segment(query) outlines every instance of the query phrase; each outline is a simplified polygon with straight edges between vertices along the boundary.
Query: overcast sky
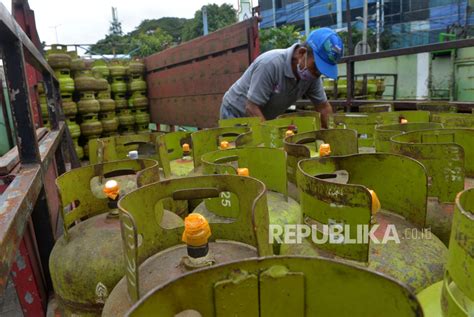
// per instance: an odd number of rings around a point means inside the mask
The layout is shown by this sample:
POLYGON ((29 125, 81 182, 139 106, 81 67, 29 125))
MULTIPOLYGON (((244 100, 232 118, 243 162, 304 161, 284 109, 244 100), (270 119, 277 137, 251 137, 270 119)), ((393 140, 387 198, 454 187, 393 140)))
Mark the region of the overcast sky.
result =
MULTIPOLYGON (((119 20, 122 24, 123 33, 131 32, 143 19, 157 19, 163 17, 175 17, 192 18, 196 10, 209 3, 231 3, 236 9, 238 0, 173 0, 169 1, 157 0, 85 0, 78 1, 63 0, 29 0, 30 8, 35 11, 36 23, 40 38, 48 44, 56 43, 55 26, 60 44, 92 44, 103 38, 108 32, 111 19, 111 7, 117 7, 119 20)), ((1 3, 11 10, 11 0, 0 0, 1 3)))

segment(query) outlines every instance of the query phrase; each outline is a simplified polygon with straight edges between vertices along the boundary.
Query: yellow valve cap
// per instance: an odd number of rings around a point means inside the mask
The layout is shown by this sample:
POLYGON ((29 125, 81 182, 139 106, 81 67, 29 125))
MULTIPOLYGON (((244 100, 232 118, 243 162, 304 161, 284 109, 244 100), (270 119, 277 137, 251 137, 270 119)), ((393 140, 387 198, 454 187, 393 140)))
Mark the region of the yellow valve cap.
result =
POLYGON ((408 120, 404 118, 403 117, 400 121, 401 124, 407 124, 408 122, 408 120))
POLYGON ((237 174, 240 176, 249 176, 249 172, 248 168, 238 168, 237 170, 237 174))
POLYGON ((381 204, 375 191, 369 189, 370 195, 371 193, 372 201, 372 211, 371 209, 372 215, 375 215, 381 208, 381 204))
POLYGON ((182 236, 182 241, 188 245, 197 247, 202 246, 208 243, 208 239, 211 235, 211 232, 209 224, 205 217, 200 214, 196 213, 190 213, 184 220, 185 229, 182 236))
POLYGON ((287 130, 285 133, 285 137, 293 136, 294 134, 295 133, 291 130, 287 130))
POLYGON ((324 143, 320 145, 319 150, 319 157, 328 156, 332 153, 331 152, 330 144, 324 143))
POLYGON ((190 147, 189 144, 185 143, 182 145, 182 148, 183 152, 188 152, 190 151, 190 147))
POLYGON ((222 141, 220 144, 220 148, 223 150, 229 148, 229 142, 226 141, 222 141))
POLYGON ((107 181, 103 189, 103 191, 107 197, 112 199, 115 200, 119 194, 119 191, 120 189, 118 184, 117 181, 113 180, 108 180, 110 181, 107 181))

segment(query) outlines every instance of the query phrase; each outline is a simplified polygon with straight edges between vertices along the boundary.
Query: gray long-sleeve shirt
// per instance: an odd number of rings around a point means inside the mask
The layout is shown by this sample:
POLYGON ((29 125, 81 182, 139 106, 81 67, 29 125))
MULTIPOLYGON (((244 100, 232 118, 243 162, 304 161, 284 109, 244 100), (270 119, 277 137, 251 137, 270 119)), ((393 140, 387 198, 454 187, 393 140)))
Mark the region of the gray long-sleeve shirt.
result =
POLYGON ((315 104, 319 104, 327 101, 321 78, 316 79, 311 81, 297 80, 292 70, 292 58, 294 50, 299 44, 295 44, 287 49, 277 49, 266 52, 261 55, 249 66, 240 79, 235 82, 226 93, 223 98, 220 113, 221 119, 240 117, 245 117, 246 113, 245 109, 247 99, 260 107, 266 119, 272 119, 285 112, 286 109, 293 104, 305 94, 315 104))

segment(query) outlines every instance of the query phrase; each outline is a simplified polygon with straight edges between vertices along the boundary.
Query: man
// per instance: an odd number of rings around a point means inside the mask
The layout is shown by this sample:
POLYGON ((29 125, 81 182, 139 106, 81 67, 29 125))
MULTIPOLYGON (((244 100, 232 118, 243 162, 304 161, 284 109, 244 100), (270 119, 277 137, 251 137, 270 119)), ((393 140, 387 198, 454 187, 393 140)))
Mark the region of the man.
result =
POLYGON ((258 57, 249 67, 238 81, 234 83, 224 96, 220 111, 221 119, 251 116, 259 117, 263 120, 272 119, 285 112, 287 108, 304 95, 309 98, 321 114, 323 128, 327 128, 329 116, 332 112, 332 108, 327 99, 320 76, 322 74, 330 78, 337 79, 337 62, 343 54, 343 43, 339 36, 329 28, 321 28, 312 32, 304 44, 295 44, 286 49, 277 49, 266 52, 258 57))

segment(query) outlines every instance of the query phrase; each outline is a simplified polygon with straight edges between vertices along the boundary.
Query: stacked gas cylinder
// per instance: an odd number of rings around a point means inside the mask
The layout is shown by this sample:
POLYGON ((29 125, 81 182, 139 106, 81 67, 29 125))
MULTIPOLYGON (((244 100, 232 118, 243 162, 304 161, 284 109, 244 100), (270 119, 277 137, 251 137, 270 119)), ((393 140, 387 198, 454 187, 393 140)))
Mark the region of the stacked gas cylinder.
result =
MULTIPOLYGON (((76 52, 67 52, 67 46, 53 45, 51 49, 47 51, 46 55, 49 63, 54 70, 59 81, 64 113, 67 119, 67 123, 73 139, 78 157, 81 158, 88 155, 88 141, 95 138, 111 136, 117 134, 131 134, 143 132, 147 132, 150 119, 148 111, 148 100, 146 96, 146 83, 144 79, 145 67, 143 61, 133 60, 129 62, 114 60, 109 63, 103 60, 86 61, 78 57, 76 52)), ((40 84, 38 89, 44 125, 49 126, 47 106, 47 100, 44 87, 40 84)))
MULTIPOLYGON (((78 142, 81 131, 79 126, 76 121, 77 105, 73 100, 73 94, 75 90, 75 82, 70 76, 84 67, 84 63, 77 55, 75 51, 68 52, 66 46, 60 45, 53 45, 51 49, 46 52, 48 62, 55 71, 55 74, 59 82, 63 111, 66 117, 66 121, 72 137, 77 155, 81 158, 83 155, 83 150, 78 142)), ((47 117, 47 106, 45 92, 42 82, 38 87, 38 91, 40 96, 40 101, 42 112, 44 126, 50 126, 47 117)))
POLYGON ((111 89, 116 105, 117 115, 119 122, 119 130, 122 135, 144 132, 148 132, 148 127, 150 120, 148 112, 148 99, 146 96, 146 83, 144 79, 145 69, 145 65, 139 60, 131 60, 128 65, 121 61, 115 60, 109 64, 111 83, 111 89))
POLYGON ((137 133, 145 133, 149 131, 148 126, 150 122, 150 116, 148 112, 148 99, 146 93, 146 83, 144 79, 145 69, 145 65, 141 62, 137 60, 132 60, 129 64, 128 70, 129 78, 128 88, 129 96, 129 101, 128 103, 129 107, 133 108, 135 113, 135 125, 137 133))

